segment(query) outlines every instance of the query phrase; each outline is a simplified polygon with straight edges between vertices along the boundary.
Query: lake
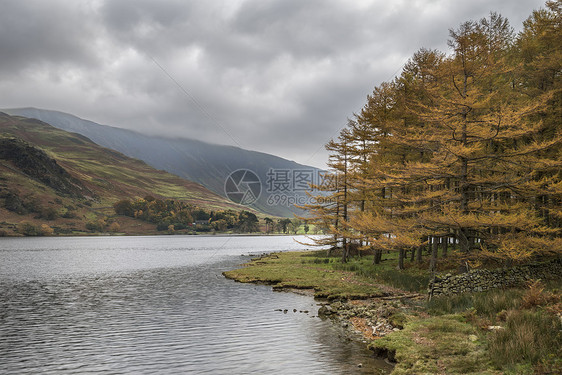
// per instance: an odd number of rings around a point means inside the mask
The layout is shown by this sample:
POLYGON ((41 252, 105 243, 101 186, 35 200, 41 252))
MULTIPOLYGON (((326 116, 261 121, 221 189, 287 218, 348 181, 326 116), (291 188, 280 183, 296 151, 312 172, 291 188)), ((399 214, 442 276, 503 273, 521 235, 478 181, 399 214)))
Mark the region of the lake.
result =
POLYGON ((93 373, 116 374, 331 374, 376 373, 385 364, 374 359, 363 343, 349 340, 345 330, 335 323, 317 317, 318 304, 312 297, 284 292, 273 292, 269 286, 237 283, 224 278, 221 273, 247 261, 252 253, 306 249, 288 236, 159 236, 117 237, 98 237, 0 238, 0 372, 10 374, 74 374, 93 373))

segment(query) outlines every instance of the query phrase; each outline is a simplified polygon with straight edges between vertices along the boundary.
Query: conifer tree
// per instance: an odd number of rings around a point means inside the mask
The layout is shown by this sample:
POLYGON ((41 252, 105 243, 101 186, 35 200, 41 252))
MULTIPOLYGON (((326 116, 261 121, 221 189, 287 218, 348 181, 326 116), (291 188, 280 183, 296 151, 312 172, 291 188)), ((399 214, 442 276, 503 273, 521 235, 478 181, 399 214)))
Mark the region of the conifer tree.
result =
POLYGON ((513 69, 508 60, 513 37, 507 21, 493 12, 489 18, 477 22, 466 22, 457 30, 451 30, 450 45, 455 53, 439 65, 438 79, 425 87, 429 101, 415 100, 408 106, 422 121, 424 126, 407 128, 395 136, 421 150, 425 154, 420 160, 407 162, 400 178, 411 186, 422 181, 426 186, 422 191, 416 190, 415 196, 410 196, 410 206, 416 208, 418 220, 437 237, 452 231, 462 250, 465 254, 472 248, 486 248, 487 254, 513 260, 524 259, 544 248, 545 235, 549 231, 529 203, 540 193, 541 188, 532 177, 537 171, 554 167, 558 163, 538 158, 539 153, 557 146, 558 137, 546 140, 535 139, 543 127, 536 117, 544 108, 547 97, 529 98, 521 95, 512 85, 513 69))
POLYGON ((356 238, 375 251, 375 264, 379 261, 383 250, 399 250, 399 268, 403 268, 406 250, 417 251, 417 261, 421 263, 421 248, 430 245, 430 269, 436 270, 439 242, 446 256, 451 238, 466 259, 482 256, 497 258, 509 262, 527 260, 534 255, 562 254, 562 134, 562 31, 562 1, 547 1, 547 9, 535 11, 524 24, 524 29, 516 38, 507 20, 494 12, 477 22, 469 21, 450 31, 450 56, 434 50, 420 49, 405 66, 399 78, 375 88, 364 107, 340 134, 339 138, 326 146, 331 153, 331 185, 325 190, 332 203, 308 207, 334 236, 333 244, 343 237, 344 249, 342 260, 347 260, 348 238, 356 238))

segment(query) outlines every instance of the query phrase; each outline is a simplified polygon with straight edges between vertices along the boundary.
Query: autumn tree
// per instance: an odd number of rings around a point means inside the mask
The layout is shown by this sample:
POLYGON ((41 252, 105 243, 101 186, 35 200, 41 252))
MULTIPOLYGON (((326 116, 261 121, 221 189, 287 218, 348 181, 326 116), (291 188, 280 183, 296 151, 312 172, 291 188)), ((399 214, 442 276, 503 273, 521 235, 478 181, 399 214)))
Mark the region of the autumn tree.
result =
POLYGON ((508 60, 514 40, 513 33, 507 21, 493 12, 490 17, 477 22, 466 22, 456 30, 451 30, 449 43, 454 53, 439 65, 435 81, 425 87, 424 99, 411 100, 406 107, 422 120, 422 126, 408 127, 393 135, 405 143, 419 149, 424 157, 405 163, 399 179, 407 186, 423 183, 424 190, 414 189, 415 194, 406 194, 404 199, 410 199, 409 207, 415 207, 417 220, 427 229, 439 236, 452 232, 464 254, 472 248, 483 248, 489 250, 486 254, 513 260, 525 259, 535 252, 541 252, 540 248, 548 231, 530 203, 542 192, 533 175, 556 166, 556 162, 538 157, 541 153, 559 144, 559 136, 541 141, 537 137, 543 126, 537 116, 543 110, 547 97, 529 97, 521 94, 513 85, 513 67, 508 60))
POLYGON ((307 211, 309 215, 297 218, 311 223, 327 232, 331 233, 332 237, 312 238, 308 245, 319 246, 330 246, 331 249, 342 247, 342 262, 346 262, 349 254, 349 235, 347 223, 350 206, 350 148, 350 130, 344 127, 336 140, 331 140, 325 147, 330 153, 328 165, 331 170, 321 175, 321 181, 310 186, 311 190, 308 194, 313 198, 311 203, 297 207, 307 211))
POLYGON ((406 250, 416 251, 420 263, 423 246, 430 246, 430 269, 436 270, 439 243, 446 255, 449 242, 457 245, 466 260, 482 255, 511 262, 525 260, 533 256, 561 252, 562 148, 560 119, 562 115, 561 64, 562 58, 561 1, 549 1, 545 10, 535 11, 525 23, 523 32, 517 38, 506 19, 495 13, 478 21, 469 21, 450 31, 450 56, 434 50, 420 49, 404 67, 401 75, 392 82, 379 85, 369 97, 365 106, 327 147, 330 152, 331 183, 322 193, 333 199, 330 204, 307 205, 315 224, 323 224, 333 236, 332 243, 337 244, 342 239, 344 250, 342 260, 346 261, 348 240, 355 239, 375 251, 375 264, 384 250, 399 251, 399 268, 403 268, 406 250))

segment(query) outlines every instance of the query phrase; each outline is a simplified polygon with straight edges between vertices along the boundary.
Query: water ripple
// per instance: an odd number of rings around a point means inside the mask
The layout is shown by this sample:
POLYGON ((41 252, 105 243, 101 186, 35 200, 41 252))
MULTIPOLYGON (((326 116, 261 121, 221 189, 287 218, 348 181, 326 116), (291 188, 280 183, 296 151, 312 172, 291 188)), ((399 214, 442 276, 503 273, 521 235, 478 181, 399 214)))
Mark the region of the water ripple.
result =
MULTIPOLYGON (((76 248, 72 250, 63 238, 58 240, 56 248, 11 248, 7 245, 19 242, 5 242, 0 255, 0 368, 4 374, 81 374, 85 373, 138 374, 164 373, 169 374, 284 374, 345 374, 358 371, 357 363, 363 363, 362 372, 367 373, 379 365, 361 345, 341 339, 342 331, 337 327, 316 317, 317 307, 312 298, 288 293, 273 293, 269 287, 234 283, 221 277, 220 272, 241 262, 239 253, 263 250, 270 241, 252 241, 242 252, 240 243, 236 250, 219 248, 224 239, 208 237, 204 251, 197 251, 197 246, 182 248, 173 237, 161 238, 151 254, 146 238, 131 237, 118 240, 111 246, 112 256, 93 239, 83 240, 68 239, 76 248), (122 261, 136 251, 142 255, 123 265, 100 266, 107 258, 122 261), (24 263, 8 270, 6 264, 14 265, 14 258, 24 263), (168 238, 172 238, 168 252, 165 244, 168 238), (63 263, 69 264, 70 269, 60 270, 63 263), (72 258, 81 256, 85 258, 78 262, 72 258), (289 309, 285 315, 276 309, 289 309), (209 249, 217 254, 208 258, 209 249), (308 314, 297 312, 308 309, 308 314)), ((102 245, 109 247, 104 238, 102 245)))

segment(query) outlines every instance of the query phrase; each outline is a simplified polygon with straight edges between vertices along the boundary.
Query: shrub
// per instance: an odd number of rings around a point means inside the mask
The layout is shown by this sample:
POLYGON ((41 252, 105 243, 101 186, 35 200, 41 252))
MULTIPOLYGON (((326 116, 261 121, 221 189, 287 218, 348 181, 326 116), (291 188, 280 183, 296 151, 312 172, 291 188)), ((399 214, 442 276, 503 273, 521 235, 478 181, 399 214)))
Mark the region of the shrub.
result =
POLYGON ((74 211, 68 210, 62 214, 61 217, 63 218, 67 218, 71 219, 72 218, 76 218, 77 216, 77 215, 74 211))
POLYGON ((433 314, 449 314, 463 312, 473 308, 478 315, 485 315, 492 318, 502 311, 518 308, 520 304, 520 298, 521 292, 516 289, 509 289, 507 290, 495 290, 479 293, 468 293, 452 296, 442 296, 434 297, 427 305, 429 312, 433 314))
POLYGON ((134 217, 134 213, 135 211, 133 205, 131 201, 127 199, 124 199, 117 202, 113 205, 114 210, 118 215, 122 215, 132 217, 134 217))
POLYGON ((93 232, 102 232, 104 229, 106 225, 106 223, 103 219, 99 219, 99 220, 87 222, 85 226, 87 230, 89 230, 93 232))
POLYGON ((161 231, 168 230, 168 226, 171 225, 167 222, 160 222, 162 223, 158 223, 156 227, 157 231, 161 231))
POLYGON ((518 363, 530 363, 537 364, 541 359, 548 358, 562 358, 562 323, 558 317, 541 311, 517 310, 511 310, 507 314, 505 329, 495 331, 491 335, 489 342, 489 350, 492 361, 499 368, 512 366, 518 363))
POLYGON ((54 232, 53 228, 46 224, 41 224, 40 228, 39 230, 41 235, 45 236, 49 236, 53 234, 54 232))
POLYGON ((181 230, 186 229, 189 227, 186 224, 182 223, 175 223, 174 226, 175 230, 181 230))
POLYGON ((5 201, 4 206, 7 210, 21 214, 19 215, 25 214, 29 211, 24 207, 24 203, 19 197, 16 193, 9 192, 5 194, 5 201))
POLYGON ((58 212, 55 208, 51 207, 48 207, 48 208, 42 210, 41 213, 41 218, 45 219, 46 220, 54 220, 59 216, 58 212))
POLYGON ((113 222, 109 225, 108 230, 111 232, 116 233, 114 232, 119 232, 120 228, 120 227, 119 223, 115 222, 113 222))
POLYGON ((38 198, 34 197, 28 197, 28 199, 23 203, 25 207, 25 209, 29 212, 36 213, 40 213, 44 210, 38 198))
POLYGON ((41 232, 40 227, 37 226, 31 223, 26 221, 22 221, 22 222, 18 224, 17 229, 18 232, 26 236, 37 236, 41 234, 41 232))
POLYGON ((528 288, 525 293, 522 297, 522 306, 525 308, 531 308, 539 306, 544 305, 552 299, 551 293, 544 292, 545 288, 543 284, 540 280, 532 280, 527 283, 528 288))

